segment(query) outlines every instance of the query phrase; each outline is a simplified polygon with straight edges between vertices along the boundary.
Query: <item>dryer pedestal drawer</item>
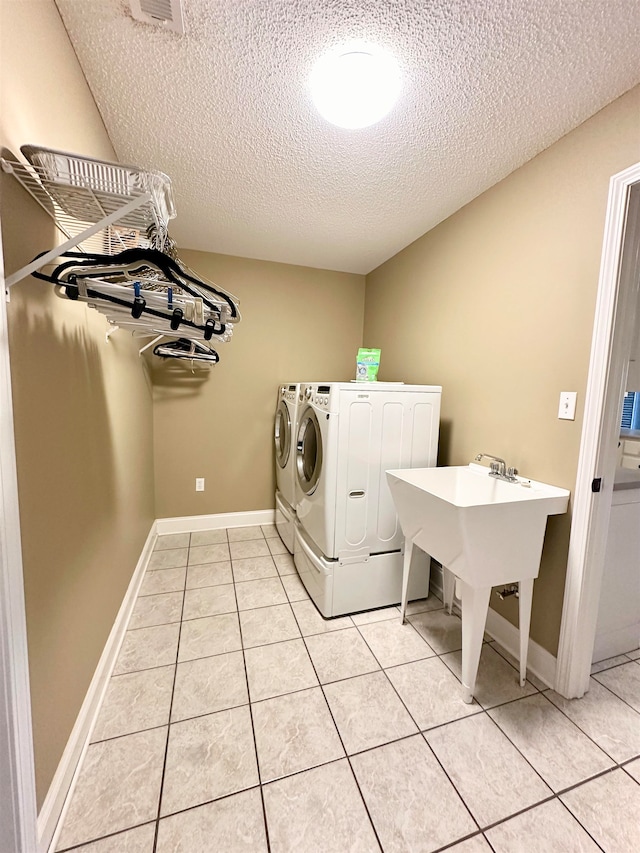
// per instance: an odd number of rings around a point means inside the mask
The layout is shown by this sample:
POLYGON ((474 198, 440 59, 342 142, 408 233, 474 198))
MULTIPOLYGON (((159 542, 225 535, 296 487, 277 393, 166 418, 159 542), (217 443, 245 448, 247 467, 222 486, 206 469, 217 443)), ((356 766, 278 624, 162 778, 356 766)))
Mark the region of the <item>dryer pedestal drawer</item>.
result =
MULTIPOLYGON (((307 591, 323 616, 329 618, 400 603, 401 598, 403 555, 399 552, 372 555, 358 562, 340 564, 339 560, 330 560, 319 554, 307 537, 302 527, 298 524, 295 529, 294 560, 299 575, 307 591)), ((410 600, 428 596, 431 559, 419 549, 414 548, 413 565, 409 595, 410 600)))
POLYGON ((291 554, 293 554, 294 544, 294 534, 295 512, 293 508, 288 504, 279 491, 275 492, 275 525, 278 533, 283 543, 291 554))

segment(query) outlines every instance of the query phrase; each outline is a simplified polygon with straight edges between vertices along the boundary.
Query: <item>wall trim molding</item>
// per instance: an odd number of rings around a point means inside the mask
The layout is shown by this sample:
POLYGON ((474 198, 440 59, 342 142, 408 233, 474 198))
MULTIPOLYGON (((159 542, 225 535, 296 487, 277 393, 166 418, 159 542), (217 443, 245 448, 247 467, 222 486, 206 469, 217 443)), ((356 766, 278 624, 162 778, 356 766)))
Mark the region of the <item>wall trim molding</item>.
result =
POLYGON ((430 584, 429 595, 434 594, 442 600, 444 595, 443 574, 442 566, 433 558, 431 558, 430 573, 430 584))
MULTIPOLYGON (((519 644, 520 640, 519 629, 490 607, 485 630, 494 640, 517 660, 519 660, 519 644)), ((534 640, 529 639, 527 662, 527 669, 535 675, 549 687, 553 687, 555 683, 557 662, 556 657, 549 652, 534 640)))
POLYGON ((53 853, 90 740, 91 736, 128 624, 133 607, 158 535, 202 530, 244 526, 273 524, 275 519, 275 509, 158 519, 153 523, 101 656, 77 718, 37 819, 38 853, 53 853))
POLYGON ((37 819, 38 845, 39 853, 53 851, 77 780, 90 739, 129 621, 142 580, 157 537, 156 521, 151 527, 135 569, 92 679, 79 713, 37 819))
POLYGON ((156 520, 156 530, 158 535, 213 529, 231 528, 245 526, 273 524, 275 519, 275 509, 262 510, 204 515, 161 518, 156 520))
POLYGON ((2 243, 2 235, 0 230, 0 768, 0 828, 3 846, 17 853, 32 853, 36 843, 36 797, 28 652, 17 475, 9 345, 2 243))

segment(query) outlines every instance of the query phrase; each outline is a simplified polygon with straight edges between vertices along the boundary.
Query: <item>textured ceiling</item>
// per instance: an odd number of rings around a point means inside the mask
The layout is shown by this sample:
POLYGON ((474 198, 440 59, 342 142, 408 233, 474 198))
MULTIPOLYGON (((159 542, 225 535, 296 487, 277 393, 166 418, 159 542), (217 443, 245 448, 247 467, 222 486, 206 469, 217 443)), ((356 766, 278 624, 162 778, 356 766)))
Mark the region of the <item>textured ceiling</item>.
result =
POLYGON ((371 270, 640 81, 640 4, 635 0, 184 0, 185 36, 133 21, 127 0, 55 0, 121 161, 165 171, 173 180, 178 215, 169 230, 181 247, 363 273, 371 270), (307 80, 315 60, 329 49, 375 43, 395 55, 403 72, 403 87, 398 105, 379 125, 359 130, 343 130, 325 123, 310 102, 307 80))

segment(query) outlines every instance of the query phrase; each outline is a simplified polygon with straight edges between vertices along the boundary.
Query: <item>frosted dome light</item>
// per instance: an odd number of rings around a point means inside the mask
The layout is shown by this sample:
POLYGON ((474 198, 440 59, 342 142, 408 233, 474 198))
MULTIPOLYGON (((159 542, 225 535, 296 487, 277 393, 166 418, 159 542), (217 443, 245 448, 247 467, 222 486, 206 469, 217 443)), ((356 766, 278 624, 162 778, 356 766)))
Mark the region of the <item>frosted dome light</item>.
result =
POLYGON ((400 73, 395 59, 388 54, 354 50, 339 55, 329 54, 318 61, 311 74, 310 85, 312 98, 320 114, 328 121, 341 127, 351 129, 367 127, 381 120, 391 109, 397 100, 400 90, 400 73))

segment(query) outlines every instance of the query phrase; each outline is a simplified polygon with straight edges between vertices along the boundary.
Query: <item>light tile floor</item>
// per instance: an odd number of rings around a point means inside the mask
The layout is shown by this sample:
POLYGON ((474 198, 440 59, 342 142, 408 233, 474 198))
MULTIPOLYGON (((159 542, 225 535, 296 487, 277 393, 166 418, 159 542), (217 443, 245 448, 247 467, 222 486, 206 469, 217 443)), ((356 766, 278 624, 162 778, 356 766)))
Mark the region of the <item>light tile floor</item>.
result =
POLYGON ((484 644, 474 705, 465 705, 460 698, 460 619, 447 614, 435 597, 410 605, 410 622, 401 627, 397 608, 324 621, 306 594, 273 526, 165 535, 157 541, 56 846, 85 853, 353 853, 372 851, 426 853, 447 848, 454 853, 573 853, 580 850, 631 853, 640 850, 640 664, 638 653, 619 656, 595 666, 591 690, 583 700, 567 701, 534 679, 521 689, 511 658, 492 642, 484 644))

